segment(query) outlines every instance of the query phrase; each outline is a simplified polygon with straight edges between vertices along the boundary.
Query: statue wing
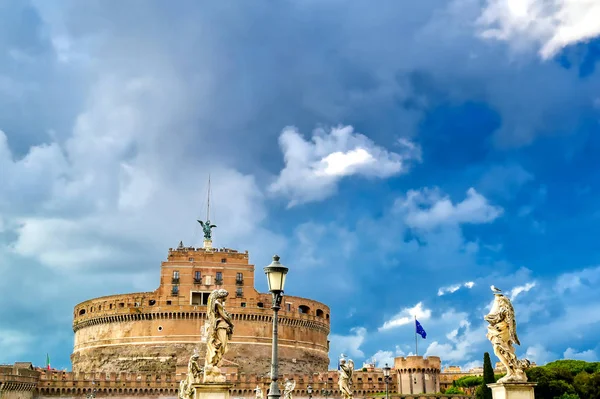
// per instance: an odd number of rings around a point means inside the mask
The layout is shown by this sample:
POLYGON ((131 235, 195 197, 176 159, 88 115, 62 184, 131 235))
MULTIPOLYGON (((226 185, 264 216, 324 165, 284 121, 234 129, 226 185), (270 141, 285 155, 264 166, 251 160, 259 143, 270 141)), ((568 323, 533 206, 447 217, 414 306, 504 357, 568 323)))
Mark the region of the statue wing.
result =
POLYGON ((204 228, 204 222, 200 220, 197 220, 200 225, 204 228))
POLYGON ((213 228, 218 227, 215 225, 211 225, 208 227, 213 228))
POLYGON ((506 301, 507 311, 507 322, 509 330, 509 335, 511 340, 518 345, 520 345, 520 342, 517 335, 516 328, 516 322, 514 309, 512 305, 509 300, 506 301))

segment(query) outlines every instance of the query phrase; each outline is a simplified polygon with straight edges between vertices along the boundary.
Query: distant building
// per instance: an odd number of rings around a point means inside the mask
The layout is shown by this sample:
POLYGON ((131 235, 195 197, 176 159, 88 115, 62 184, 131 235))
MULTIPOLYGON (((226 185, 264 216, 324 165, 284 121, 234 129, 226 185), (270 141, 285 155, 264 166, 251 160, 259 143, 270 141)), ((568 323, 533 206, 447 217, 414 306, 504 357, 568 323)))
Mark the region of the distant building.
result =
POLYGON ((407 356, 406 358, 402 357, 395 358, 394 363, 394 369, 397 376, 397 392, 401 394, 427 394, 440 392, 440 383, 441 361, 439 357, 432 356, 425 358, 422 356, 407 356))

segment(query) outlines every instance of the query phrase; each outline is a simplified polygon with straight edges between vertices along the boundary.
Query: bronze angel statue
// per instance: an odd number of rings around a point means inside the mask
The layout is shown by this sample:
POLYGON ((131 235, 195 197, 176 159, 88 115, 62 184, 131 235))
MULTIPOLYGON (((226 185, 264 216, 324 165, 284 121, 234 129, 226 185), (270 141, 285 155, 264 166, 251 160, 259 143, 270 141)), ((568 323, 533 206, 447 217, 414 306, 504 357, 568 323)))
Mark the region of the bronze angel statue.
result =
POLYGON ((493 346, 494 352, 507 371, 506 375, 497 381, 498 383, 513 382, 526 382, 527 378, 525 371, 530 365, 530 361, 526 359, 518 360, 513 345, 514 344, 520 345, 516 330, 516 323, 514 309, 509 299, 501 293, 501 290, 493 286, 491 287, 495 297, 491 310, 484 318, 489 323, 488 330, 486 337, 490 340, 493 346))
POLYGON ((204 382, 225 382, 225 376, 221 374, 219 367, 222 361, 223 355, 228 351, 228 343, 233 333, 233 325, 231 317, 224 307, 226 299, 228 295, 228 291, 224 289, 217 289, 210 294, 207 303, 207 314, 208 318, 207 322, 206 347, 206 354, 204 372, 204 382))
POLYGON ((205 222, 201 221, 202 220, 197 220, 198 222, 202 227, 204 235, 204 239, 207 241, 211 241, 212 228, 218 227, 216 225, 212 224, 211 223, 209 219, 205 222))

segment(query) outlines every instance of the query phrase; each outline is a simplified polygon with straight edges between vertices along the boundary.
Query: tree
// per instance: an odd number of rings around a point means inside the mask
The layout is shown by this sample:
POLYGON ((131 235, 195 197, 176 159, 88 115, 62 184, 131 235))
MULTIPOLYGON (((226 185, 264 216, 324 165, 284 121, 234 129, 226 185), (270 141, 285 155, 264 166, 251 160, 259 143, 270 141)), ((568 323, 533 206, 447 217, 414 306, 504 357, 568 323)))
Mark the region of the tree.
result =
POLYGON ((482 399, 492 399, 492 394, 491 389, 486 385, 488 384, 495 383, 496 381, 493 368, 491 362, 490 356, 488 352, 484 352, 483 371, 483 380, 480 391, 481 393, 482 399))
POLYGON ((483 382, 483 377, 479 376, 464 376, 459 378, 453 382, 453 385, 457 387, 471 388, 474 387, 481 385, 483 382))
POLYGON ((450 387, 443 393, 449 395, 453 395, 464 394, 464 393, 460 388, 454 386, 450 387))

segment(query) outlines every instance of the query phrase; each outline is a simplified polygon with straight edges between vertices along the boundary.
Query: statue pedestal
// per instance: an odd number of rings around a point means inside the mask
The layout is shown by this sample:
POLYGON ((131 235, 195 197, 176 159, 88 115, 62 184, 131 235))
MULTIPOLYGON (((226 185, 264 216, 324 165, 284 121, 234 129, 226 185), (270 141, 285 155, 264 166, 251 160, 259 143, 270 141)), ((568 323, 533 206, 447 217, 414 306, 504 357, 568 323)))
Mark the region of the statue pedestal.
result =
POLYGON ((230 390, 233 384, 229 383, 201 383, 197 384, 193 384, 194 394, 193 399, 230 399, 230 390))
POLYGON ((207 240, 205 239, 203 243, 203 248, 206 250, 212 250, 212 240, 207 240))
POLYGON ((534 388, 538 383, 524 382, 514 382, 510 383, 500 383, 486 384, 492 391, 492 395, 493 399, 534 399, 534 388))

